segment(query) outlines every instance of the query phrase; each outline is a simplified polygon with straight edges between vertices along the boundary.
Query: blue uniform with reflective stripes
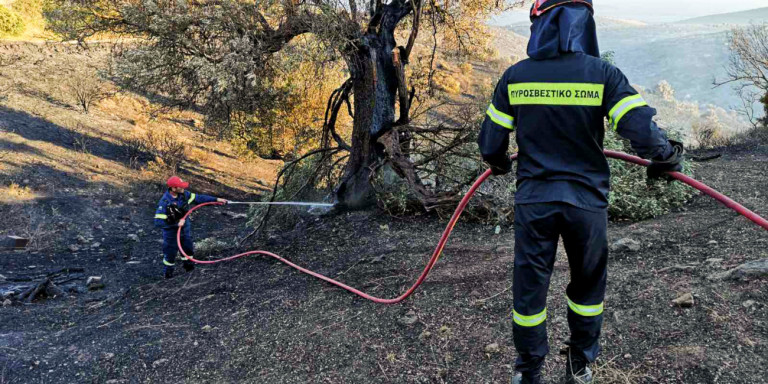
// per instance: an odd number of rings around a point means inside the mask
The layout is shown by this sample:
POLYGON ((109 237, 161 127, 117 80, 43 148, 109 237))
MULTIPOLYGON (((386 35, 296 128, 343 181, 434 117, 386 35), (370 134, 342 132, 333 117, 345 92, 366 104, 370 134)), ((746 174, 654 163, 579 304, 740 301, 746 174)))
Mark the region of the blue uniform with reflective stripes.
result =
POLYGON ((609 188, 609 165, 603 153, 604 125, 605 117, 620 135, 630 140, 633 147, 641 157, 663 159, 669 156, 672 150, 665 135, 651 119, 656 114, 629 83, 620 70, 599 58, 578 52, 563 54, 552 60, 524 60, 508 69, 497 85, 479 137, 480 150, 485 160, 494 165, 501 165, 505 160, 509 143, 509 134, 515 131, 519 152, 517 171, 516 204, 552 202, 564 202, 587 210, 598 211, 607 207, 609 188))
MULTIPOLYGON (((614 66, 600 59, 594 20, 590 8, 582 4, 569 3, 554 8, 533 20, 528 48, 529 59, 521 61, 507 70, 497 85, 479 136, 479 145, 483 158, 496 169, 506 169, 509 135, 514 132, 518 146, 517 189, 515 200, 515 253, 513 279, 513 308, 511 312, 514 345, 517 351, 515 370, 531 378, 536 377, 549 350, 547 342, 547 294, 560 237, 568 256, 571 280, 565 292, 570 333, 569 356, 577 361, 593 362, 600 352, 599 339, 603 318, 608 252, 606 230, 610 170, 603 149, 606 118, 611 128, 627 139, 641 157, 664 161, 674 152, 665 135, 652 120, 655 112, 630 85, 624 75, 614 66)), ((552 308, 549 313, 560 311, 552 308)))
MULTIPOLYGON (((216 201, 216 198, 211 196, 193 193, 186 191, 174 198, 167 190, 160 200, 154 216, 154 225, 162 229, 163 237, 163 252, 164 256, 163 263, 166 270, 173 267, 179 250, 176 240, 176 235, 178 227, 175 223, 167 223, 166 220, 168 216, 168 207, 174 204, 183 210, 187 210, 193 205, 216 201)), ((181 241, 185 252, 189 255, 194 255, 194 245, 191 236, 191 224, 189 219, 185 223, 181 233, 181 241)))

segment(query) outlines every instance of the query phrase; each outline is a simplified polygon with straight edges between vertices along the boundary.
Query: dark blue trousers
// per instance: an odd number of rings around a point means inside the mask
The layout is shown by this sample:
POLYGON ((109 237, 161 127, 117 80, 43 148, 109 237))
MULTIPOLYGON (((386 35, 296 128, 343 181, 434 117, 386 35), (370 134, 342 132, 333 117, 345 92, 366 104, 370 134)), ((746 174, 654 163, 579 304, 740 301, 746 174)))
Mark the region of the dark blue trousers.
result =
MULTIPOLYGON (((171 230, 163 230, 163 249, 162 247, 164 258, 163 257, 164 273, 168 274, 169 271, 173 271, 175 265, 175 261, 179 251, 176 239, 176 235, 177 231, 175 229, 171 230)), ((194 256, 194 244, 191 237, 191 231, 188 226, 182 229, 181 240, 182 247, 187 255, 194 256)), ((194 266, 192 262, 187 260, 183 260, 185 268, 190 268, 194 266)))
POLYGON ((515 205, 515 254, 513 278, 513 339, 517 351, 516 370, 526 372, 539 370, 549 350, 546 327, 547 310, 546 299, 557 251, 558 239, 562 237, 570 268, 570 282, 566 290, 568 309, 567 317, 571 335, 568 345, 574 356, 592 363, 600 353, 599 337, 603 319, 603 304, 607 274, 607 212, 603 210, 598 212, 589 211, 564 203, 553 202, 515 205))

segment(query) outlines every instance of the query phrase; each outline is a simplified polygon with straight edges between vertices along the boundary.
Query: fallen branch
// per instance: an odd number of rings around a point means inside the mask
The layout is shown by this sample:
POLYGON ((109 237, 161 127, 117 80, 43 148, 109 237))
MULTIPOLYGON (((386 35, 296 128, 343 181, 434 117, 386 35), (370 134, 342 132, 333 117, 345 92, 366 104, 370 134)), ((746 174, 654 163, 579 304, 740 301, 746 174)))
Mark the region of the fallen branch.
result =
POLYGON ((121 319, 125 314, 125 312, 118 317, 103 324, 97 326, 96 328, 101 328, 105 327, 110 324, 116 321, 121 319))
POLYGON ((32 303, 37 297, 44 294, 48 297, 54 297, 59 296, 63 297, 66 296, 66 293, 49 279, 47 279, 30 287, 21 293, 18 297, 18 301, 24 301, 28 303, 32 303))
POLYGON ((482 301, 484 302, 494 298, 508 291, 512 288, 512 287, 511 283, 508 287, 501 291, 489 297, 481 299, 478 299, 478 301, 482 301))
POLYGON ((673 265, 675 266, 671 266, 663 268, 662 268, 656 271, 656 273, 660 273, 670 271, 685 271, 694 270, 698 268, 698 266, 696 265, 673 265))
POLYGON ((699 162, 703 162, 713 160, 721 157, 723 155, 721 154, 715 154, 715 155, 700 157, 693 156, 689 156, 689 157, 692 161, 699 162))

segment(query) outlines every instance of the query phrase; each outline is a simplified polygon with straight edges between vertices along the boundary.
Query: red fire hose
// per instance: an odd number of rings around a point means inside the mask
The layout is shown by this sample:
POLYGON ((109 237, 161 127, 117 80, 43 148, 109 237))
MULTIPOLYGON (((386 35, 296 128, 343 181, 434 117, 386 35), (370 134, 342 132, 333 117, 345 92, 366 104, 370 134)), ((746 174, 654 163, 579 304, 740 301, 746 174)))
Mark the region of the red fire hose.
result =
MULTIPOLYGON (((383 304, 393 304, 401 302, 413 293, 423 282, 439 258, 457 221, 473 195, 486 179, 491 175, 491 171, 487 170, 474 183, 458 205, 443 233, 429 261, 415 283, 406 291, 398 297, 390 299, 379 298, 365 293, 343 283, 297 265, 286 259, 271 252, 258 250, 246 252, 215 260, 198 260, 186 254, 181 245, 181 226, 177 233, 177 245, 182 255, 191 261, 200 264, 213 264, 246 256, 259 254, 271 257, 300 271, 339 287, 371 301, 383 304)), ((671 172, 672 177, 689 185, 712 197, 764 228, 768 231, 768 221, 760 216, 706 185, 681 173, 671 172)), ((606 150, 605 156, 644 166, 650 165, 650 161, 624 153, 606 150)), ((210 202, 198 205, 189 210, 184 217, 184 220, 194 211, 204 206, 211 205, 220 205, 224 203, 210 202)), ((514 161, 517 157, 517 153, 510 158, 514 161)))

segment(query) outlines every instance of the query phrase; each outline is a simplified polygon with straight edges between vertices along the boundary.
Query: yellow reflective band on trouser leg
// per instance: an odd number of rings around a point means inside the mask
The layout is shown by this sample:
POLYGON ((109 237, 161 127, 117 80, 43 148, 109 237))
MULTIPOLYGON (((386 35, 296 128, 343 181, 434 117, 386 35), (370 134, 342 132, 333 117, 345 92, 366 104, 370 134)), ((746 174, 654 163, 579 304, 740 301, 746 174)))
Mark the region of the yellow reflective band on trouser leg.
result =
POLYGON ((167 215, 165 214, 156 214, 155 217, 157 219, 167 219, 167 215))
POLYGON ((522 315, 517 312, 513 309, 513 319, 514 323, 524 327, 532 327, 542 324, 546 319, 546 307, 543 311, 537 314, 529 316, 522 315))
POLYGON ((514 126, 513 124, 514 120, 511 116, 504 113, 500 111, 491 103, 487 110, 487 114, 493 122, 507 129, 514 130, 514 126))
POLYGON ((640 94, 631 96, 627 97, 619 101, 610 111, 608 115, 609 117, 609 124, 611 125, 612 129, 616 130, 621 119, 625 115, 630 111, 635 108, 648 105, 640 94))
POLYGON ((164 259, 162 260, 164 261, 162 261, 164 265, 169 266, 175 266, 175 263, 171 263, 164 259))
POLYGON ((189 201, 188 199, 188 204, 191 204, 194 200, 196 196, 196 194, 195 193, 191 193, 190 196, 189 201))
POLYGON ((567 301, 570 309, 577 314, 582 316, 589 317, 597 316, 603 313, 604 307, 604 303, 602 302, 598 304, 592 305, 583 305, 577 304, 572 301, 566 296, 567 301))

